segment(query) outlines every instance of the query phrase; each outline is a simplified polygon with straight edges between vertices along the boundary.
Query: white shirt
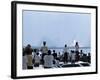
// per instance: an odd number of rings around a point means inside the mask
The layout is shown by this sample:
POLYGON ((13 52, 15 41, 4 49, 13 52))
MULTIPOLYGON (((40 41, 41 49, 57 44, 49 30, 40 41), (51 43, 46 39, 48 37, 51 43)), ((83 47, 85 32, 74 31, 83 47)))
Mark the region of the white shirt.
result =
POLYGON ((35 61, 35 63, 40 63, 40 56, 39 55, 35 55, 34 57, 35 61))
POLYGON ((51 55, 45 55, 44 58, 44 66, 47 67, 53 67, 53 63, 54 57, 51 55))
POLYGON ((77 45, 75 45, 75 50, 78 51, 79 51, 79 46, 77 45))
POLYGON ((74 60, 75 60, 75 53, 71 53, 71 59, 74 60))
POLYGON ((48 53, 48 47, 47 46, 43 46, 42 48, 41 46, 42 53, 48 53))
POLYGON ((68 51, 68 48, 66 47, 64 47, 63 51, 64 53, 68 51))

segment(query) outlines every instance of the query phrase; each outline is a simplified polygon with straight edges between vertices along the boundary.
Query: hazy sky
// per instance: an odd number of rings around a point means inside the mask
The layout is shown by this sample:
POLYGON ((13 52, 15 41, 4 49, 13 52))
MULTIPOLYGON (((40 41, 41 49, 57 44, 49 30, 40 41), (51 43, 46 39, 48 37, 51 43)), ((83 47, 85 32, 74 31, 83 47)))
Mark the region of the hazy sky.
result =
POLYGON ((89 14, 73 13, 67 13, 53 12, 49 12, 43 11, 45 12, 41 11, 43 12, 37 11, 23 11, 23 46, 27 46, 25 45, 30 44, 33 46, 41 46, 43 41, 46 41, 48 46, 52 47, 53 46, 59 47, 63 47, 65 43, 66 44, 69 46, 73 46, 74 42, 77 41, 78 41, 80 46, 90 46, 91 36, 91 15, 89 14))

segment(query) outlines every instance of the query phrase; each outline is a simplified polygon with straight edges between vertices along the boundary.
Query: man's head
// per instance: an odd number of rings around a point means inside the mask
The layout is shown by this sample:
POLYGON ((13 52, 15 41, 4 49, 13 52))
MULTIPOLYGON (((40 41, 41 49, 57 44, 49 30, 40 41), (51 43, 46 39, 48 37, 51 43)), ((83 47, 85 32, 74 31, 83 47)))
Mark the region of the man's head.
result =
POLYGON ((65 47, 67 47, 67 44, 65 44, 65 47))
POLYGON ((55 53, 55 50, 53 50, 53 53, 55 53))
POLYGON ((78 45, 78 42, 76 42, 76 45, 78 45))
POLYGON ((80 50, 81 53, 84 51, 80 50))
POLYGON ((36 53, 36 55, 39 55, 39 53, 36 53))
POLYGON ((48 50, 48 55, 51 55, 51 50, 48 50))
POLYGON ((30 43, 29 45, 28 43, 27 47, 31 47, 30 43))
POLYGON ((46 41, 43 41, 43 45, 45 46, 46 45, 46 41))

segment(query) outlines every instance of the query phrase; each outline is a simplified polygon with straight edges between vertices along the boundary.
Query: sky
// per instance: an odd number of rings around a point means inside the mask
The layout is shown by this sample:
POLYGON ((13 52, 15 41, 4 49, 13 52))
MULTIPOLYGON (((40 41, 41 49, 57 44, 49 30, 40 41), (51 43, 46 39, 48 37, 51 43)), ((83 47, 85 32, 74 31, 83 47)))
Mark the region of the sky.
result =
POLYGON ((39 11, 28 11, 24 10, 23 13, 23 46, 27 46, 25 45, 30 44, 33 46, 39 47, 41 46, 43 41, 46 41, 47 42, 47 46, 50 47, 63 47, 66 43, 69 46, 74 46, 76 41, 78 41, 80 46, 85 47, 87 46, 90 47, 91 39, 91 14, 81 13, 74 13, 68 12, 70 13, 66 12, 65 13, 63 12, 55 12, 39 11))

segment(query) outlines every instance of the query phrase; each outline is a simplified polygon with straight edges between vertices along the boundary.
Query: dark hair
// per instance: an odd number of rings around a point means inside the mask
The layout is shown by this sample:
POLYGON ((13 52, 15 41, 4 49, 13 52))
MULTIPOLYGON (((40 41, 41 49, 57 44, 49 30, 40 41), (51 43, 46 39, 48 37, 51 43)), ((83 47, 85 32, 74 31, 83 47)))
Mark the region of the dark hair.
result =
POLYGON ((83 50, 80 50, 80 52, 83 52, 83 50))
POLYGON ((48 55, 51 55, 51 50, 48 50, 48 55))
POLYGON ((36 55, 39 55, 39 53, 36 53, 36 55))
POLYGON ((74 50, 71 50, 71 53, 74 53, 74 50))
POLYGON ((65 44, 65 47, 67 47, 67 44, 65 44))
POLYGON ((59 53, 60 55, 60 52, 59 53))
POLYGON ((78 45, 78 42, 76 42, 76 45, 78 45))
POLYGON ((55 52, 55 50, 52 51, 55 52))
POLYGON ((46 45, 46 41, 43 41, 43 45, 46 45))
POLYGON ((31 47, 30 43, 29 45, 28 43, 27 47, 31 47))

